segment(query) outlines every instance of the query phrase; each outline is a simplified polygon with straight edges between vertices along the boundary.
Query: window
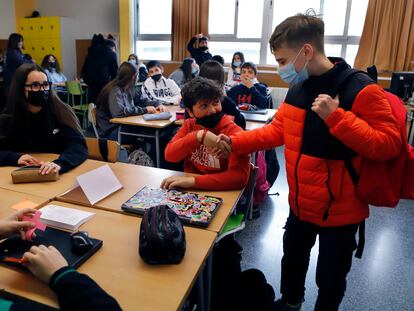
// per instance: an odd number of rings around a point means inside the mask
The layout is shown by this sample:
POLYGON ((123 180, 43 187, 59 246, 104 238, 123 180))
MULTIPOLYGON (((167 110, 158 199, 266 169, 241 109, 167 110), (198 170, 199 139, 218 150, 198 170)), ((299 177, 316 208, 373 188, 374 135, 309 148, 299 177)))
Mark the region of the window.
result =
POLYGON ((171 43, 172 21, 172 0, 136 0, 137 8, 135 22, 136 22, 135 51, 140 59, 171 60, 171 43))
POLYGON ((345 58, 349 64, 353 65, 364 23, 368 0, 257 0, 253 1, 247 0, 209 0, 209 20, 210 50, 212 54, 219 54, 223 56, 226 62, 230 63, 234 52, 239 51, 243 52, 247 61, 252 61, 264 65, 275 65, 276 61, 269 50, 268 41, 275 27, 287 17, 300 13, 304 13, 311 7, 317 15, 322 17, 325 23, 325 47, 327 55, 345 58))

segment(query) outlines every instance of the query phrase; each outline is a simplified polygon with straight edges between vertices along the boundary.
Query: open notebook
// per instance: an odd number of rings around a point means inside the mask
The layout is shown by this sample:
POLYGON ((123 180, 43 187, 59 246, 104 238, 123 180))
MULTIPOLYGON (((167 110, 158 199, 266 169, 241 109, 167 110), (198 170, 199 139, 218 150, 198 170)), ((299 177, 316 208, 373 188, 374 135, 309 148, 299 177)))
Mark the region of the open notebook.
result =
POLYGON ((50 204, 40 209, 41 214, 40 218, 41 222, 47 225, 60 229, 71 231, 76 231, 83 224, 93 217, 96 214, 76 209, 50 204))

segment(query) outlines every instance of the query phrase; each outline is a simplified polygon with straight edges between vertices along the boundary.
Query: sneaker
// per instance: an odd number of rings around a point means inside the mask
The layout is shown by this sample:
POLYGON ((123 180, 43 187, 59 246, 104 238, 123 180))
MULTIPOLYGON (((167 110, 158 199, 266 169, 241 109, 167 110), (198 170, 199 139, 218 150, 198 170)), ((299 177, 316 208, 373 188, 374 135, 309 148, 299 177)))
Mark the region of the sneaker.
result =
POLYGON ((297 305, 292 305, 282 301, 280 298, 279 300, 275 301, 273 307, 273 311, 303 311, 302 304, 303 303, 295 304, 297 305))

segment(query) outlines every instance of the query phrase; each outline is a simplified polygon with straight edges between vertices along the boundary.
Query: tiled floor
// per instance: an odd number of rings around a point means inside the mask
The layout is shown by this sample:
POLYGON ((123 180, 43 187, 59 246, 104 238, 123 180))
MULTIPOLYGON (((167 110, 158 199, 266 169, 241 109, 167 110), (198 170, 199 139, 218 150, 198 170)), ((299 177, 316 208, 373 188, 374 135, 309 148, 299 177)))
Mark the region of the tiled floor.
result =
MULTIPOLYGON (((339 310, 346 311, 372 310, 391 311, 414 311, 414 201, 402 201, 396 209, 382 208, 371 208, 371 215, 367 222, 366 231, 366 243, 362 259, 354 258, 352 267, 348 277, 347 293, 339 310)), ((279 297, 280 265, 282 254, 282 243, 283 227, 289 211, 287 199, 288 192, 282 150, 278 150, 278 155, 281 166, 281 172, 270 193, 278 191, 281 196, 270 196, 263 205, 260 219, 249 221, 245 230, 238 234, 236 238, 244 248, 242 265, 242 269, 253 268, 261 269, 265 274, 270 284, 274 287, 277 297, 279 297)), ((304 307, 306 311, 312 310, 317 294, 317 288, 315 282, 315 276, 317 253, 317 245, 314 246, 306 282, 306 293, 304 307)))

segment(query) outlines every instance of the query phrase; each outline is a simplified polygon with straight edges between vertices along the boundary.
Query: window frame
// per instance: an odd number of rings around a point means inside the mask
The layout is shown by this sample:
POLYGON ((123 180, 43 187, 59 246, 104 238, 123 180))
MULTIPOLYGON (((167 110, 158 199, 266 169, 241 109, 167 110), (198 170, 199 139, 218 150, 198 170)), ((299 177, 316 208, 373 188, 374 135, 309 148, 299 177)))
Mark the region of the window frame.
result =
MULTIPOLYGON (((238 24, 238 20, 239 0, 235 0, 235 8, 234 15, 235 13, 233 32, 232 34, 209 34, 210 41, 217 42, 230 42, 234 43, 243 42, 260 43, 259 60, 259 66, 273 66, 268 63, 267 57, 268 41, 273 31, 272 27, 273 23, 273 14, 274 10, 277 6, 278 1, 285 1, 283 0, 264 0, 263 6, 262 35, 260 38, 237 38, 238 24)), ((347 0, 347 3, 345 15, 345 23, 342 35, 325 35, 325 44, 334 44, 341 45, 341 53, 340 57, 346 59, 347 45, 359 45, 361 36, 352 36, 348 35, 349 26, 351 11, 353 0, 347 0)), ((325 0, 320 0, 319 13, 318 15, 323 17, 325 0)), ((358 1, 354 0, 355 6, 358 1)))

